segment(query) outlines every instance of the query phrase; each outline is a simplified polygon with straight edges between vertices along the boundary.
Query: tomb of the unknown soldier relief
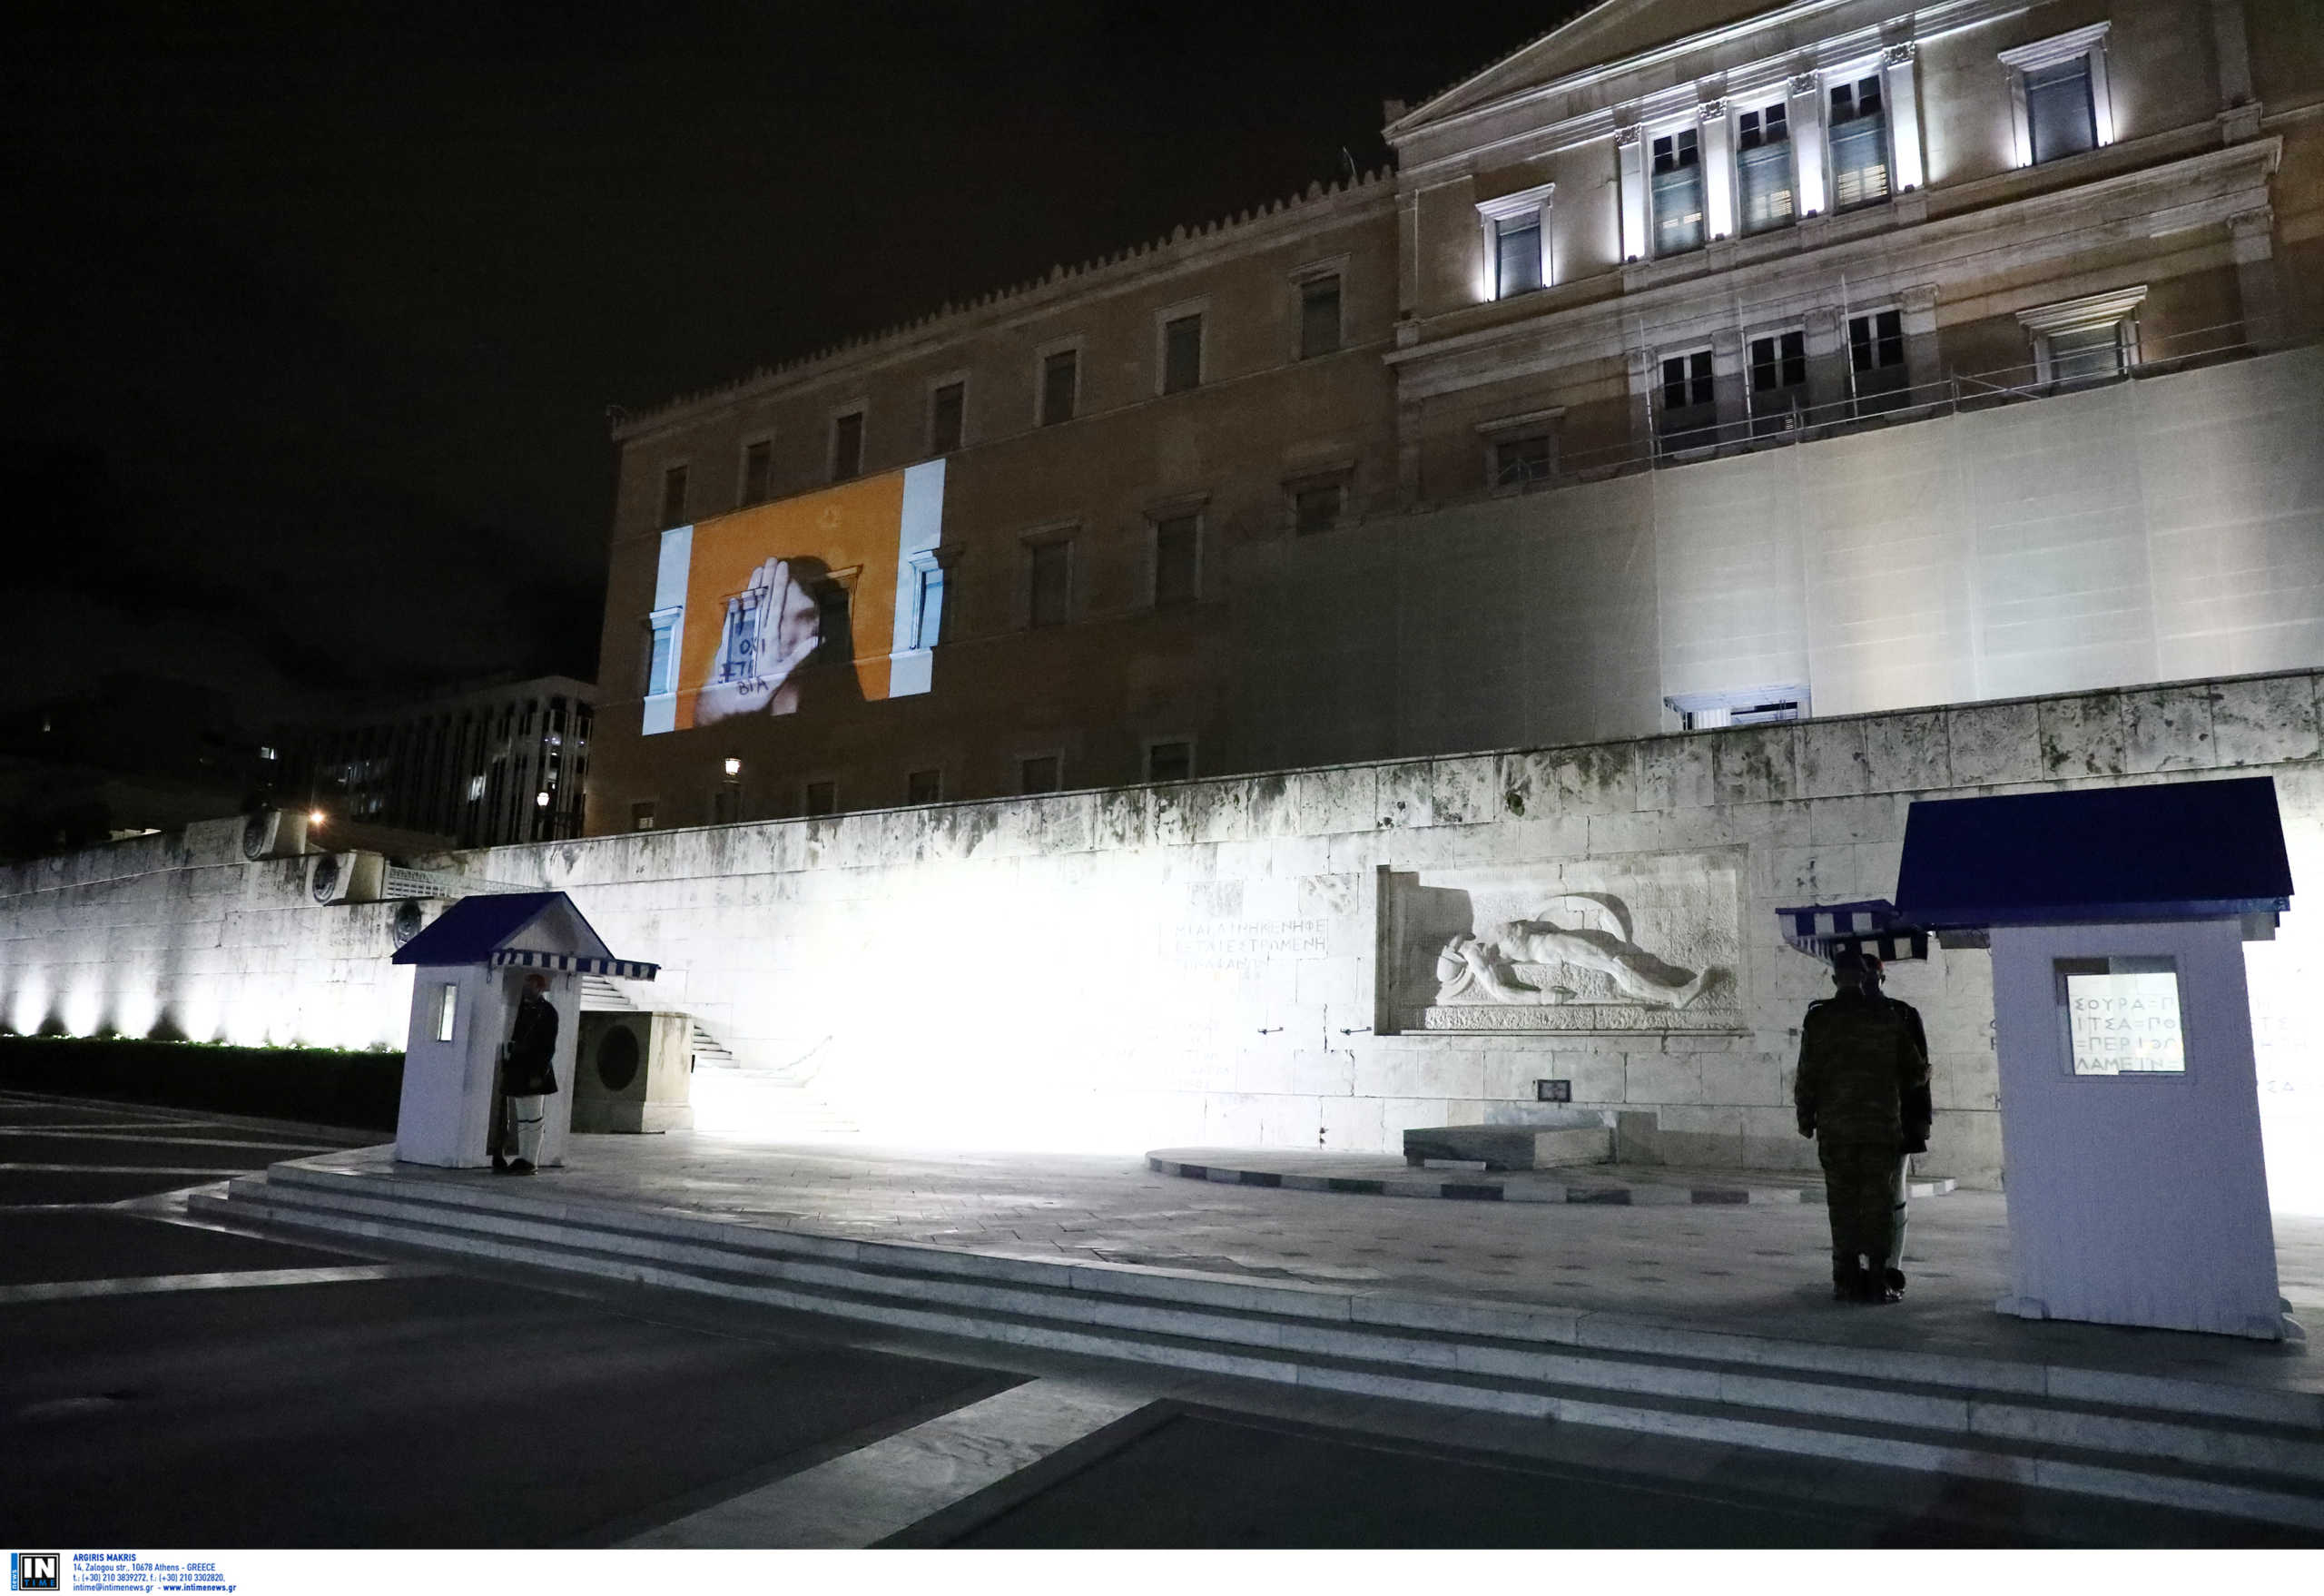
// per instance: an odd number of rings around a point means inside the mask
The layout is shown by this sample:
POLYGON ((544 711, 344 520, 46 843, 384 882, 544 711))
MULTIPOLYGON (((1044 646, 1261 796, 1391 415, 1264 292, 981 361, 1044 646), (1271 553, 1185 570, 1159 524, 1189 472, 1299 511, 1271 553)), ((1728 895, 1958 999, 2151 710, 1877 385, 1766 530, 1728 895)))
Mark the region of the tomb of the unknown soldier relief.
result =
MULTIPOLYGON (((2249 1239, 2273 1212, 2324 1215, 2324 931, 2299 889, 2324 877, 2324 60, 2283 8, 2201 0, 1742 8, 1614 0, 1386 121, 1393 164, 1044 276, 621 419, 602 650, 581 837, 482 849, 339 847, 330 827, 236 816, 0 870, 0 1020, 15 1030, 406 1049, 409 1158, 473 1167, 489 1071, 464 1024, 506 1023, 511 951, 566 956, 556 1155, 585 1158, 583 1127, 762 1139, 1122 1153, 1191 1146, 1403 1155, 1408 1131, 1575 1132, 1570 1156, 1685 1169, 1813 1171, 1790 1096, 1802 1012, 1831 982, 1778 911, 1893 904, 1915 807, 2267 779, 2294 891, 2266 941, 2176 911, 2135 923, 2208 928, 2075 941, 2048 921, 1938 928, 1887 974, 1926 1020, 1935 1124, 1915 1173, 2011 1192, 2088 1128, 2043 1095, 2103 1050, 2014 1051, 2054 996, 2012 960, 2092 961, 2088 1000, 2161 1000, 2145 961, 2182 956, 2208 1002, 2242 1002, 2249 1037, 2222 1056, 2193 1019, 2181 1056, 2191 1081, 2227 1056, 2249 1093, 2141 1121, 2142 1155, 2198 1186, 2226 1158, 2221 1224, 2249 1239), (426 962, 436 927, 508 894, 559 894, 558 942, 462 942, 453 973, 426 962)), ((2145 1323, 2063 1266, 2020 1288, 2025 1310, 2145 1323)), ((2173 1320, 2246 1335, 2272 1314, 2255 1268, 2236 1280, 2237 1321, 2173 1320)), ((2138 847, 2200 857, 2217 837, 2143 834, 2138 847)), ((2140 1080, 2106 1102, 2156 1108, 2178 1088, 2140 1080)))

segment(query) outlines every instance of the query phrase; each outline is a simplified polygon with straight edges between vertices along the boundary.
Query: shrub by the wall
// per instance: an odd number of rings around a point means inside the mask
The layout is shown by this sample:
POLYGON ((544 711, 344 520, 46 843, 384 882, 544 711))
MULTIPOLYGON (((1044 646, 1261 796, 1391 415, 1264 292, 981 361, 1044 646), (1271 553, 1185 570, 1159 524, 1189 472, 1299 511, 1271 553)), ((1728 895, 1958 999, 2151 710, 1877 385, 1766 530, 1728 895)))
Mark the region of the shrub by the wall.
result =
POLYGON ((314 1049, 262 1049, 148 1039, 0 1036, 0 1088, 294 1120, 393 1134, 404 1059, 401 1052, 357 1052, 314 1049))

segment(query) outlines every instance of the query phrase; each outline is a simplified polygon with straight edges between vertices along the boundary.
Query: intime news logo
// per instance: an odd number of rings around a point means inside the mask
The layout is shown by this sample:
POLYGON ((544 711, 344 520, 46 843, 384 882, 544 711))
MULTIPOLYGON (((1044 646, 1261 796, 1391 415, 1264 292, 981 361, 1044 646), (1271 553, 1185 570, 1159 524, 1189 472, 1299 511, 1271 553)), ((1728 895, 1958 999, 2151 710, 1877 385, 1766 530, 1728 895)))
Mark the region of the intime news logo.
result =
POLYGON ((58 1591, 62 1590, 60 1575, 61 1557, 57 1552, 20 1552, 11 1554, 11 1571, 10 1591, 58 1591))

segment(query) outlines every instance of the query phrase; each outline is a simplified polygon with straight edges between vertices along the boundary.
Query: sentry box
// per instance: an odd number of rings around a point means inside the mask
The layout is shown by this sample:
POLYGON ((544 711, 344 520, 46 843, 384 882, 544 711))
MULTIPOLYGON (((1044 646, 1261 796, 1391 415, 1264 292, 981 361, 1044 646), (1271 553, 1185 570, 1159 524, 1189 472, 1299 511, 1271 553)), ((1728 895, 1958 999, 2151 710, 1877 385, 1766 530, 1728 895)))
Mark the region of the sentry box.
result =
POLYGON ((2279 1295, 2242 943, 2272 938, 2293 890, 2272 780, 2266 777, 1912 803, 1897 888, 1896 918, 1951 946, 1990 946, 2014 1288, 1996 1307, 2010 1315, 2211 1332, 2273 1340, 2305 1339, 2279 1295))
POLYGON ((559 1020, 554 1069, 559 1089, 546 1103, 539 1165, 562 1164, 575 1097, 579 977, 586 974, 652 981, 659 966, 615 958, 564 892, 546 892, 472 896, 460 900, 395 952, 392 962, 414 966, 414 990, 399 1116, 395 1157, 401 1161, 459 1168, 485 1167, 496 1060, 509 1034, 527 975, 543 973, 559 1020))

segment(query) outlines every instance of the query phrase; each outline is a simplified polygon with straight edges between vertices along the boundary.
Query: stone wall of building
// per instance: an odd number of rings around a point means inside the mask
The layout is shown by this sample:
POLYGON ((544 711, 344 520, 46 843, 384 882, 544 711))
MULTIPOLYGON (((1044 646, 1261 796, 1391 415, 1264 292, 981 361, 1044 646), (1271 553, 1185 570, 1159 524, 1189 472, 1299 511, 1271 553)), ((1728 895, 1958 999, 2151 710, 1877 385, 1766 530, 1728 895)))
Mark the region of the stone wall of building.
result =
MULTIPOLYGON (((1786 1166, 1806 1161, 1787 1100, 1800 1011, 1826 988, 1821 967, 1780 942, 1776 907, 1892 893, 1907 806, 1915 798, 2266 772, 2276 778, 2299 882, 2324 881, 2324 777, 2316 675, 2301 673, 1582 745, 510 847, 435 861, 489 880, 566 890, 617 952, 668 967, 647 1001, 692 1012, 747 1062, 797 1065, 822 1098, 881 1141, 1120 1150, 1183 1143, 1393 1149, 1404 1128, 1524 1114, 1541 1079, 1570 1081, 1574 1106, 1623 1111, 1626 1152, 1685 1164, 1786 1166), (1448 941, 1521 917, 1630 951, 1631 990, 1589 960, 1529 970, 1539 1002, 1492 1004, 1437 965, 1448 941)), ((297 861, 242 863, 232 836, 215 827, 28 865, 0 874, 0 1010, 18 1030, 172 1028, 198 1036, 358 1044, 399 1040, 409 990, 389 967, 395 906, 317 907, 297 861)), ((2324 975, 2317 912, 2298 899, 2278 941, 2250 947, 2264 1115, 2278 1203, 2324 1212, 2324 1072, 2302 998, 2324 975)), ((1988 959, 1981 952, 1944 950, 1891 980, 1928 1018, 1939 1117, 1927 1166, 1984 1186, 2001 1176, 1988 959)))
POLYGON ((1207 768, 1245 769, 1645 734, 1670 726, 1665 696, 1787 685, 1807 688, 1813 714, 1850 714, 2315 665, 2324 659, 2324 350, 2309 349, 1475 505, 1236 552, 1233 737, 1207 768))

